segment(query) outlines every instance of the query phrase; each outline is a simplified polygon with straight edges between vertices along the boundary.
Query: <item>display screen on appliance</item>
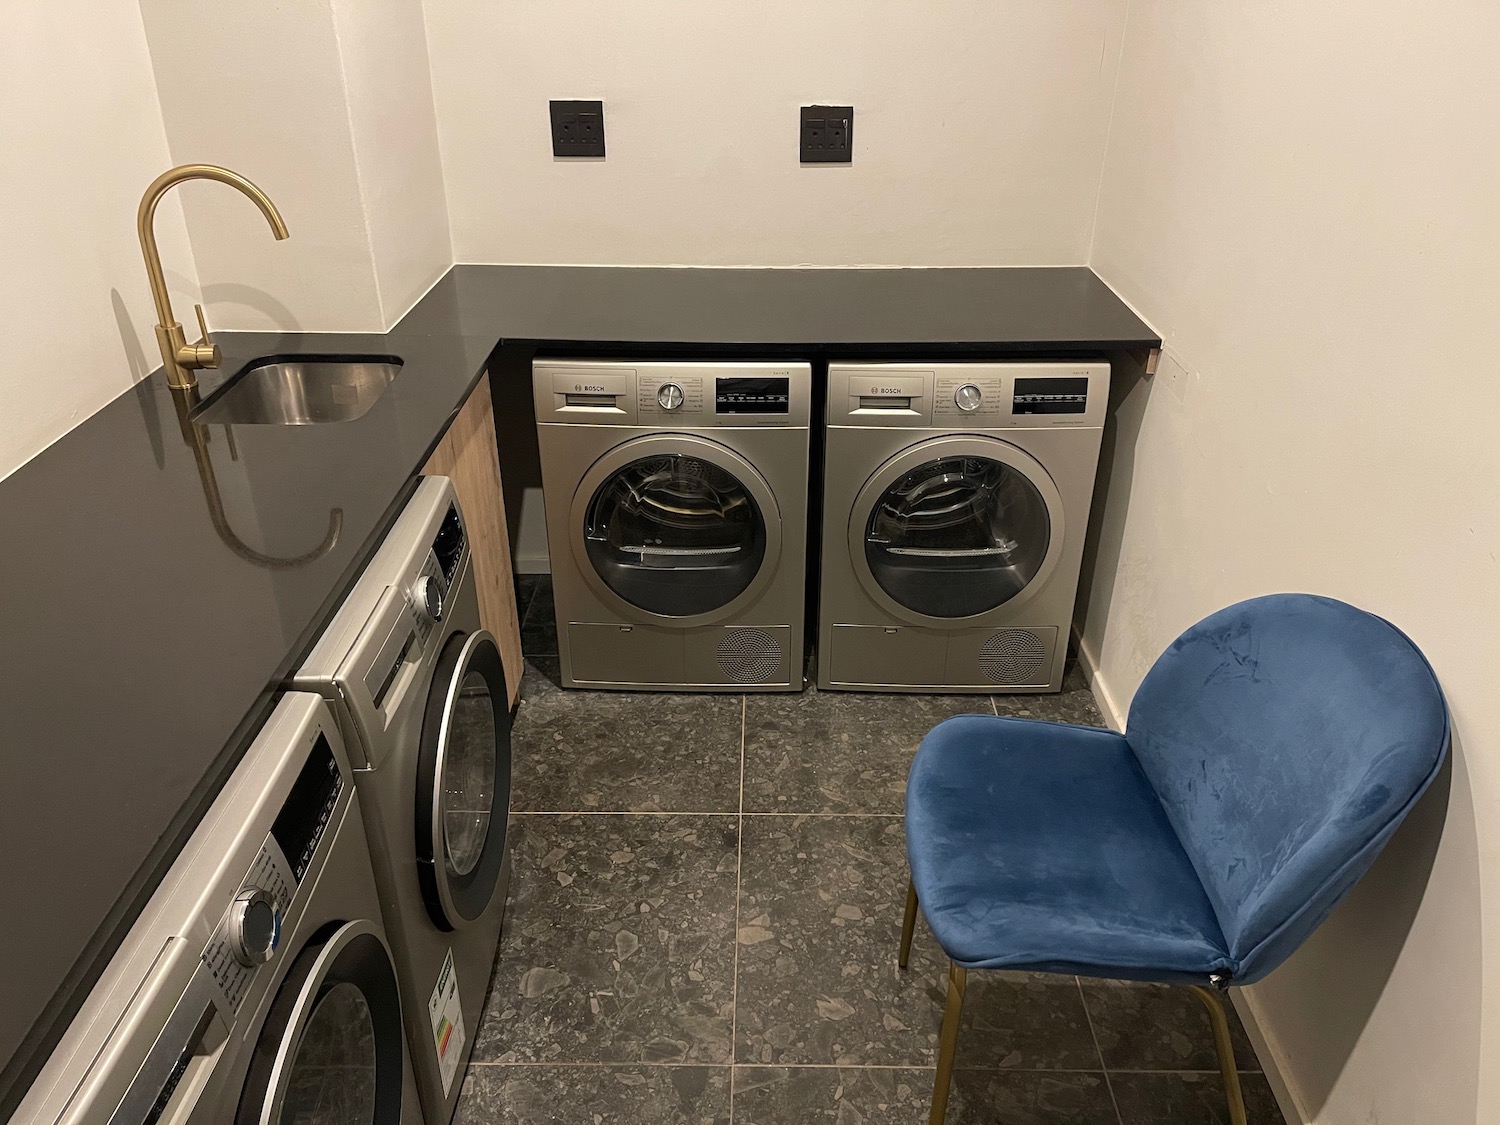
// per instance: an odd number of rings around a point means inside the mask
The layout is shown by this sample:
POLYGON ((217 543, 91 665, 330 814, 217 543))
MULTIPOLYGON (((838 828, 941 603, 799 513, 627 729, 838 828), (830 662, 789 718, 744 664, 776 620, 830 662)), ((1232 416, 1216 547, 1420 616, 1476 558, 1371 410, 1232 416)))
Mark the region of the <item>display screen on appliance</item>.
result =
POLYGON ((1013 402, 1013 415, 1080 414, 1087 413, 1088 377, 1022 378, 1015 379, 1013 402))
POLYGON ((721 377, 716 379, 716 412, 720 414, 789 414, 789 377, 721 377))
POLYGON ((320 733, 314 747, 273 824, 271 833, 291 866, 295 879, 300 883, 306 872, 342 788, 343 779, 327 738, 320 733))

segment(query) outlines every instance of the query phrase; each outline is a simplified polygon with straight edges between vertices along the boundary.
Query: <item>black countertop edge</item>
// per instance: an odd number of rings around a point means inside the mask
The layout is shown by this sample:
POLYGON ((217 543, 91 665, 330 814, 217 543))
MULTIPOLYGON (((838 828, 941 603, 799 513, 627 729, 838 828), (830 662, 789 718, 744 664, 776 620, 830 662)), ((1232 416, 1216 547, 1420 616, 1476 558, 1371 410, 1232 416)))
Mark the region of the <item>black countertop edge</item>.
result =
MULTIPOLYGON (((0 579, 11 594, 0 608, 8 652, 0 672, 0 713, 7 715, 0 757, 0 844, 8 858, 4 901, 11 924, 0 931, 0 1118, 10 1112, 271 708, 284 679, 310 647, 394 519, 419 470, 500 346, 517 358, 529 352, 894 359, 1105 354, 1160 346, 1160 340, 1086 267, 974 269, 725 269, 458 265, 386 333, 220 332, 224 364, 199 376, 205 399, 253 359, 275 353, 395 354, 404 370, 367 415, 353 422, 310 427, 234 426, 185 424, 158 369, 0 483, 0 525, 7 529, 0 579), (343 528, 325 553, 296 567, 275 568, 250 559, 298 557, 325 535, 337 509, 343 528), (210 519, 210 491, 222 496, 223 524, 210 519)), ((495 364, 501 395, 515 394, 516 363, 495 364)), ((151 364, 139 351, 121 357, 121 382, 151 364)))

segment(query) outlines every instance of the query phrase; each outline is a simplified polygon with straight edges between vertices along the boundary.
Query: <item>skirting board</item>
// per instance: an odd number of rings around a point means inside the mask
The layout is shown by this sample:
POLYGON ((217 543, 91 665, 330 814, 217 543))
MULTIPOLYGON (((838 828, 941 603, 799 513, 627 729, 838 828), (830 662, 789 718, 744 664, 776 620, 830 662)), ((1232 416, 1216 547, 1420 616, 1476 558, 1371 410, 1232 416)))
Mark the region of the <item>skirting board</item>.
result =
MULTIPOLYGON (((1295 1125, 1314 1125, 1311 1116, 1306 1113, 1285 1076, 1286 1067, 1283 1054, 1264 1032, 1259 1009, 1252 996, 1243 989, 1236 988, 1231 991, 1231 999, 1257 1055, 1265 1069, 1265 1074, 1286 1120, 1295 1125)), ((1101 674, 1096 656, 1088 647, 1077 628, 1073 629, 1073 644, 1083 673, 1106 724, 1115 732, 1123 732, 1129 705, 1123 706, 1101 674)))

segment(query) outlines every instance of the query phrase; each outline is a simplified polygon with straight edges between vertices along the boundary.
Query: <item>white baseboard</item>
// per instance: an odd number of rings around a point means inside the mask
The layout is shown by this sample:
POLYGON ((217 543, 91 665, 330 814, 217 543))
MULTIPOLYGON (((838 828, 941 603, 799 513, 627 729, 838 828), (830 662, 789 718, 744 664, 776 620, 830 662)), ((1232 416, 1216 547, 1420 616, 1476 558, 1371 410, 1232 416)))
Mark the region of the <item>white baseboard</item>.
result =
MULTIPOLYGON (((1231 993, 1232 1002, 1261 1063, 1283 1115, 1290 1125, 1314 1125, 1312 1117, 1307 1113, 1285 1077, 1286 1067, 1283 1054, 1264 1030, 1259 1009, 1252 996, 1235 987, 1231 993)), ((1112 730, 1123 732, 1128 714, 1128 705, 1122 705, 1100 672, 1098 658, 1075 629, 1073 639, 1081 667, 1105 722, 1112 730)))

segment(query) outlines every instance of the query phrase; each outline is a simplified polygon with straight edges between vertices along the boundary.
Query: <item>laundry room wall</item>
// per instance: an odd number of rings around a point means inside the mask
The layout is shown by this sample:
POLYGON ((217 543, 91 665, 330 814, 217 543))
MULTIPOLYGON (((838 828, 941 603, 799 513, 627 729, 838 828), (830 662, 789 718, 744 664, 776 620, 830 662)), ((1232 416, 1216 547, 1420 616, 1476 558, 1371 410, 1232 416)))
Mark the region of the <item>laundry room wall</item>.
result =
POLYGON ((752 5, 661 0, 496 4, 480 0, 426 0, 425 10, 455 256, 461 262, 792 266, 1077 264, 1086 261, 1114 82, 1124 0, 1027 0, 902 2, 898 0, 770 0, 752 5), (604 160, 556 160, 551 156, 548 99, 602 98, 608 155, 604 160), (854 105, 853 164, 800 166, 797 158, 799 105, 854 105))
MULTIPOLYGON (((158 366, 154 311, 135 232, 135 211, 145 186, 171 163, 139 6, 132 0, 98 0, 81 21, 72 5, 27 4, 8 9, 0 47, 0 153, 0 212, 7 216, 6 250, 0 265, 0 296, 6 351, 0 374, 0 478, 4 477, 158 366)), ((168 200, 157 214, 157 232, 174 301, 189 309, 198 298, 198 281, 180 205, 168 200)))
POLYGON ((1500 389, 1493 338, 1500 316, 1500 73, 1494 65, 1500 9, 1474 1, 1434 9, 1406 0, 1371 5, 1131 0, 1091 262, 1165 337, 1168 353, 1155 379, 1131 378, 1119 409, 1081 630, 1102 691, 1119 717, 1150 663, 1181 629, 1225 603, 1271 591, 1306 590, 1341 597, 1390 619, 1427 652, 1449 697, 1455 738, 1453 764, 1352 897, 1287 965, 1248 992, 1251 1007, 1305 1120, 1325 1125, 1463 1125, 1500 1120, 1500 568, 1500 389))

